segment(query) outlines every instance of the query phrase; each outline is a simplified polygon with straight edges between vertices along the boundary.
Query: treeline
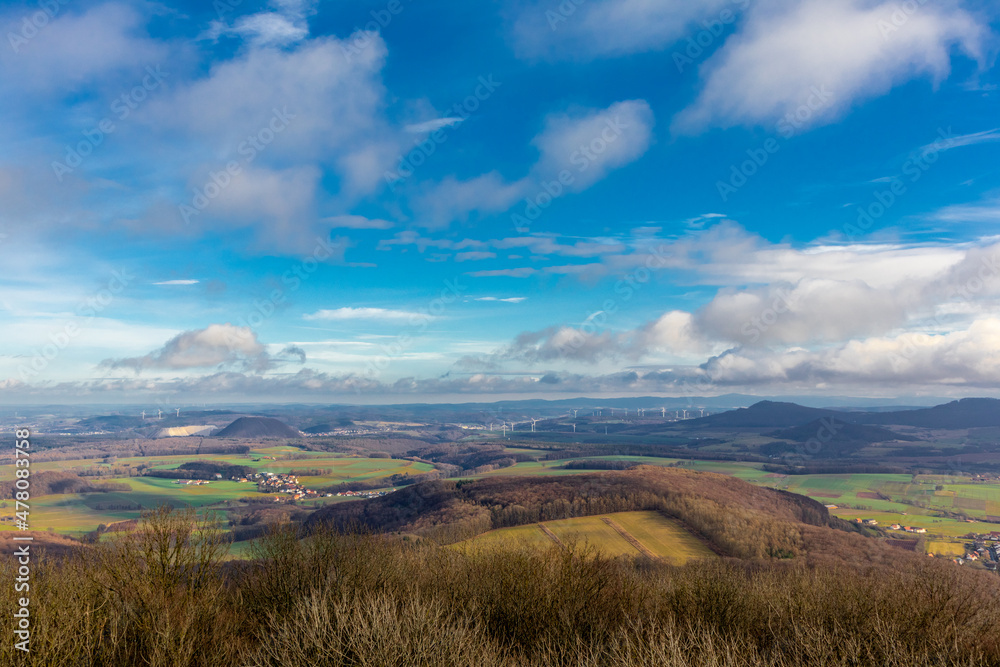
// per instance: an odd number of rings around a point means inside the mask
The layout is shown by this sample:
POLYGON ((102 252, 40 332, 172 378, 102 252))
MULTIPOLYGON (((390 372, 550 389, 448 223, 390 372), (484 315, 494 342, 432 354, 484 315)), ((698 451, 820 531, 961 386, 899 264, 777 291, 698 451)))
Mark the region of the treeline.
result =
MULTIPOLYGON (((815 568, 784 563, 745 563, 727 558, 675 567, 644 559, 604 559, 583 548, 542 551, 505 548, 466 553, 401 539, 320 532, 303 541, 292 531, 276 531, 253 547, 251 562, 222 564, 225 545, 216 541, 217 530, 199 530, 191 514, 161 511, 134 532, 110 533, 76 558, 32 560, 31 653, 23 654, 9 641, 0 643, 0 665, 149 665, 177 667, 352 667, 360 665, 417 665, 429 667, 708 667, 801 667, 987 667, 1000 664, 1000 581, 996 576, 894 549, 892 562, 815 568)), ((0 589, 0 614, 10 618, 18 606, 13 585, 0 589)), ((0 560, 0 579, 14 581, 18 564, 11 558, 0 560)))
MULTIPOLYGON (((56 471, 45 471, 32 474, 29 479, 31 494, 35 496, 57 494, 131 492, 131 487, 123 483, 92 483, 72 473, 56 471)), ((0 482, 0 499, 14 499, 16 490, 16 480, 0 482)))
POLYGON ((634 461, 629 461, 601 459, 584 459, 567 462, 563 467, 564 469, 581 470, 627 470, 638 466, 634 461))
POLYGON ((209 461, 195 461, 182 463, 177 469, 149 469, 145 471, 147 476, 172 479, 185 479, 208 480, 216 479, 216 475, 221 475, 221 479, 227 479, 251 476, 255 473, 255 469, 249 466, 234 465, 223 462, 209 461))
POLYGON ((850 463, 809 463, 790 465, 783 465, 772 463, 765 464, 762 468, 764 471, 787 475, 838 474, 909 474, 913 471, 901 467, 876 464, 850 463))
POLYGON ((324 476, 331 475, 334 469, 330 468, 306 468, 304 469, 290 469, 289 474, 297 477, 308 476, 324 476))

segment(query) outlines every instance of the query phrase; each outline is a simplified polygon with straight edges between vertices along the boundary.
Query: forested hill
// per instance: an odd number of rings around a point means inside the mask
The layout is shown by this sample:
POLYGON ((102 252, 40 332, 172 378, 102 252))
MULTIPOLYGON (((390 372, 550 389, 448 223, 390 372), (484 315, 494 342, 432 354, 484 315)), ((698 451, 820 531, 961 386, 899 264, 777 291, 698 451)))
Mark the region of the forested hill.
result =
POLYGON ((327 506, 308 519, 307 530, 326 525, 342 529, 361 529, 421 536, 443 544, 458 542, 489 530, 544 521, 625 511, 654 510, 677 519, 720 554, 744 559, 813 557, 850 561, 886 560, 900 556, 882 541, 855 533, 856 527, 830 515, 824 505, 800 495, 752 485, 734 477, 676 468, 641 466, 632 470, 560 477, 495 477, 476 480, 424 482, 364 503, 347 503, 327 506))

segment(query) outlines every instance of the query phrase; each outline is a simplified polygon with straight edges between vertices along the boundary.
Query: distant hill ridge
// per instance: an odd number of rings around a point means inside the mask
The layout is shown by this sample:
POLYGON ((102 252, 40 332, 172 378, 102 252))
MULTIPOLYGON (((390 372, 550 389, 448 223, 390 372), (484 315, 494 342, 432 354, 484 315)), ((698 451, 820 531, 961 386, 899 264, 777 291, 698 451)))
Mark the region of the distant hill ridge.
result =
POLYGON ((218 432, 215 437, 228 438, 254 438, 271 437, 294 438, 302 437, 300 432, 274 418, 258 417, 240 417, 218 432))
POLYGON ((793 403, 761 401, 749 407, 687 421, 684 425, 709 427, 788 428, 802 426, 821 419, 835 419, 840 422, 857 424, 910 426, 928 428, 952 429, 990 427, 1000 427, 1000 400, 989 398, 966 398, 933 407, 909 410, 881 412, 850 412, 806 407, 793 403))

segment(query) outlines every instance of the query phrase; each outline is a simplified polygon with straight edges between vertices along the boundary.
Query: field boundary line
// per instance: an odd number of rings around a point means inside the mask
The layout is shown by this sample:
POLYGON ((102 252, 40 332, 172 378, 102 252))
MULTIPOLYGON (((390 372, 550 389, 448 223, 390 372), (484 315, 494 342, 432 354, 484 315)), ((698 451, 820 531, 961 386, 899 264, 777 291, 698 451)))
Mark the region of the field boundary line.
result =
POLYGON ((634 547, 642 554, 652 559, 660 560, 660 558, 622 527, 609 517, 602 517, 602 521, 612 528, 622 537, 634 547))
POLYGON ((537 525, 542 532, 555 543, 559 547, 565 548, 565 546, 557 535, 556 535, 543 523, 539 522, 537 525))

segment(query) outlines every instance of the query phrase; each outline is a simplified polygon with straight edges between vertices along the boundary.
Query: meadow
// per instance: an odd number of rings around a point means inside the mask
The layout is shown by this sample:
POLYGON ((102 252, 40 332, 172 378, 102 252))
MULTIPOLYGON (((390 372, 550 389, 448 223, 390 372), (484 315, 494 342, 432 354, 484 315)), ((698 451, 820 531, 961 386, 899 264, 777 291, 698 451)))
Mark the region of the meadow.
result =
POLYGON ((455 544, 451 548, 474 551, 501 547, 550 549, 554 543, 572 549, 591 548, 607 557, 652 555, 672 564, 681 565, 692 559, 703 558, 714 558, 715 554, 704 544, 675 521, 653 511, 632 511, 550 521, 494 530, 455 544), (631 541, 616 530, 615 525, 626 532, 631 541), (632 540, 642 546, 637 547, 632 540))
MULTIPOLYGON (((226 480, 216 480, 204 485, 179 485, 171 479, 143 476, 126 477, 88 476, 94 482, 126 484, 131 490, 102 493, 34 495, 30 503, 30 523, 33 528, 78 537, 95 530, 100 526, 139 518, 141 511, 167 505, 177 508, 187 506, 207 510, 224 509, 226 503, 243 499, 267 499, 273 495, 258 493, 256 483, 243 483, 226 480)), ((187 462, 210 461, 247 466, 261 472, 287 473, 293 470, 330 469, 328 474, 298 477, 305 488, 320 489, 346 482, 377 480, 395 475, 419 475, 434 469, 432 465, 406 460, 350 456, 305 452, 295 447, 272 446, 254 449, 247 455, 212 454, 121 458, 108 463, 98 459, 82 459, 41 462, 32 465, 31 470, 36 474, 44 471, 93 472, 95 468, 108 470, 144 465, 152 469, 174 469, 187 462)), ((0 509, 10 506, 0 517, 0 531, 14 530, 12 501, 0 502, 0 509)), ((0 466, 0 481, 13 480, 15 466, 0 466)), ((303 502, 304 506, 311 507, 342 500, 337 498, 320 498, 303 502)))

